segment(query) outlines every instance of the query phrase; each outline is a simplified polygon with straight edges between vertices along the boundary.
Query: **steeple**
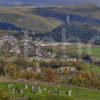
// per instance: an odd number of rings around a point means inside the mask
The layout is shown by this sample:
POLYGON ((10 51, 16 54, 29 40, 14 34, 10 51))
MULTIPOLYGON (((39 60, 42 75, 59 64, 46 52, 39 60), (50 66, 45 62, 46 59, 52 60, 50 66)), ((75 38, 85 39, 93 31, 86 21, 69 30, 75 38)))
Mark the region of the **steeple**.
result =
POLYGON ((66 24, 70 24, 70 16, 68 14, 66 17, 66 24))

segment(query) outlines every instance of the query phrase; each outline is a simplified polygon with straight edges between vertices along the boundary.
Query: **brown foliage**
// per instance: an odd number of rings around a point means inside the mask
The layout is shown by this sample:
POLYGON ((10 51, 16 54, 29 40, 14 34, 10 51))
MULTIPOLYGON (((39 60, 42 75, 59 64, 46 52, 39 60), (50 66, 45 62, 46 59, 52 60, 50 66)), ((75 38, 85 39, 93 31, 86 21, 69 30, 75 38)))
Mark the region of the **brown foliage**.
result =
POLYGON ((26 79, 34 79, 35 77, 34 73, 31 71, 20 71, 17 76, 17 78, 26 79))
POLYGON ((60 81, 58 74, 52 70, 53 69, 48 68, 45 75, 46 75, 46 81, 55 83, 59 83, 60 81))

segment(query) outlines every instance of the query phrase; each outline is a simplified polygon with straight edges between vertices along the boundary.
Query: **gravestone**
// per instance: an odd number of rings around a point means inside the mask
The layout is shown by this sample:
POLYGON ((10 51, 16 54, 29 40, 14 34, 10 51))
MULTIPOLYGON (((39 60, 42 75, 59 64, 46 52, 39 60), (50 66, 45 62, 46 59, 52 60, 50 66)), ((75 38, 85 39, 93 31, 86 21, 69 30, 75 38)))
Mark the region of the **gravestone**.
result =
POLYGON ((28 85, 26 83, 25 87, 26 91, 28 89, 28 85))
POLYGON ((20 91, 21 95, 23 93, 23 89, 21 89, 20 91))
POLYGON ((45 93, 47 89, 45 87, 44 89, 45 93))
POLYGON ((15 89, 13 87, 12 92, 13 95, 15 93, 15 89))
POLYGON ((68 96, 72 96, 72 90, 69 90, 68 92, 68 96))

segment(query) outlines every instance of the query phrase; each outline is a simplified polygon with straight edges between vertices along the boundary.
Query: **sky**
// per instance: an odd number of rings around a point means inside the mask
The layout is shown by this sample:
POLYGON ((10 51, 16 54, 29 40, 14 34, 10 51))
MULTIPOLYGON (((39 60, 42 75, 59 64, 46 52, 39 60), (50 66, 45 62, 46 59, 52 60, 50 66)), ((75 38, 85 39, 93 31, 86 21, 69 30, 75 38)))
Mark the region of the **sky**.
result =
POLYGON ((24 5, 22 4, 28 5, 32 4, 37 5, 41 4, 42 5, 47 5, 45 4, 50 5, 56 5, 61 4, 72 5, 85 4, 95 4, 99 6, 100 6, 100 0, 0 0, 0 5, 24 5))

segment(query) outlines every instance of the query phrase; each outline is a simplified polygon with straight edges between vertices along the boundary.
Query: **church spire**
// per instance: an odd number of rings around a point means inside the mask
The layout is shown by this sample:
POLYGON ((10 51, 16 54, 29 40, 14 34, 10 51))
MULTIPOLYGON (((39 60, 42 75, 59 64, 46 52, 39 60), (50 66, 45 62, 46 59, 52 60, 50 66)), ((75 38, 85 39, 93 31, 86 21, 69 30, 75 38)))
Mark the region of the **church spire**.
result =
POLYGON ((69 24, 70 24, 70 16, 68 14, 66 17, 66 23, 69 24))

